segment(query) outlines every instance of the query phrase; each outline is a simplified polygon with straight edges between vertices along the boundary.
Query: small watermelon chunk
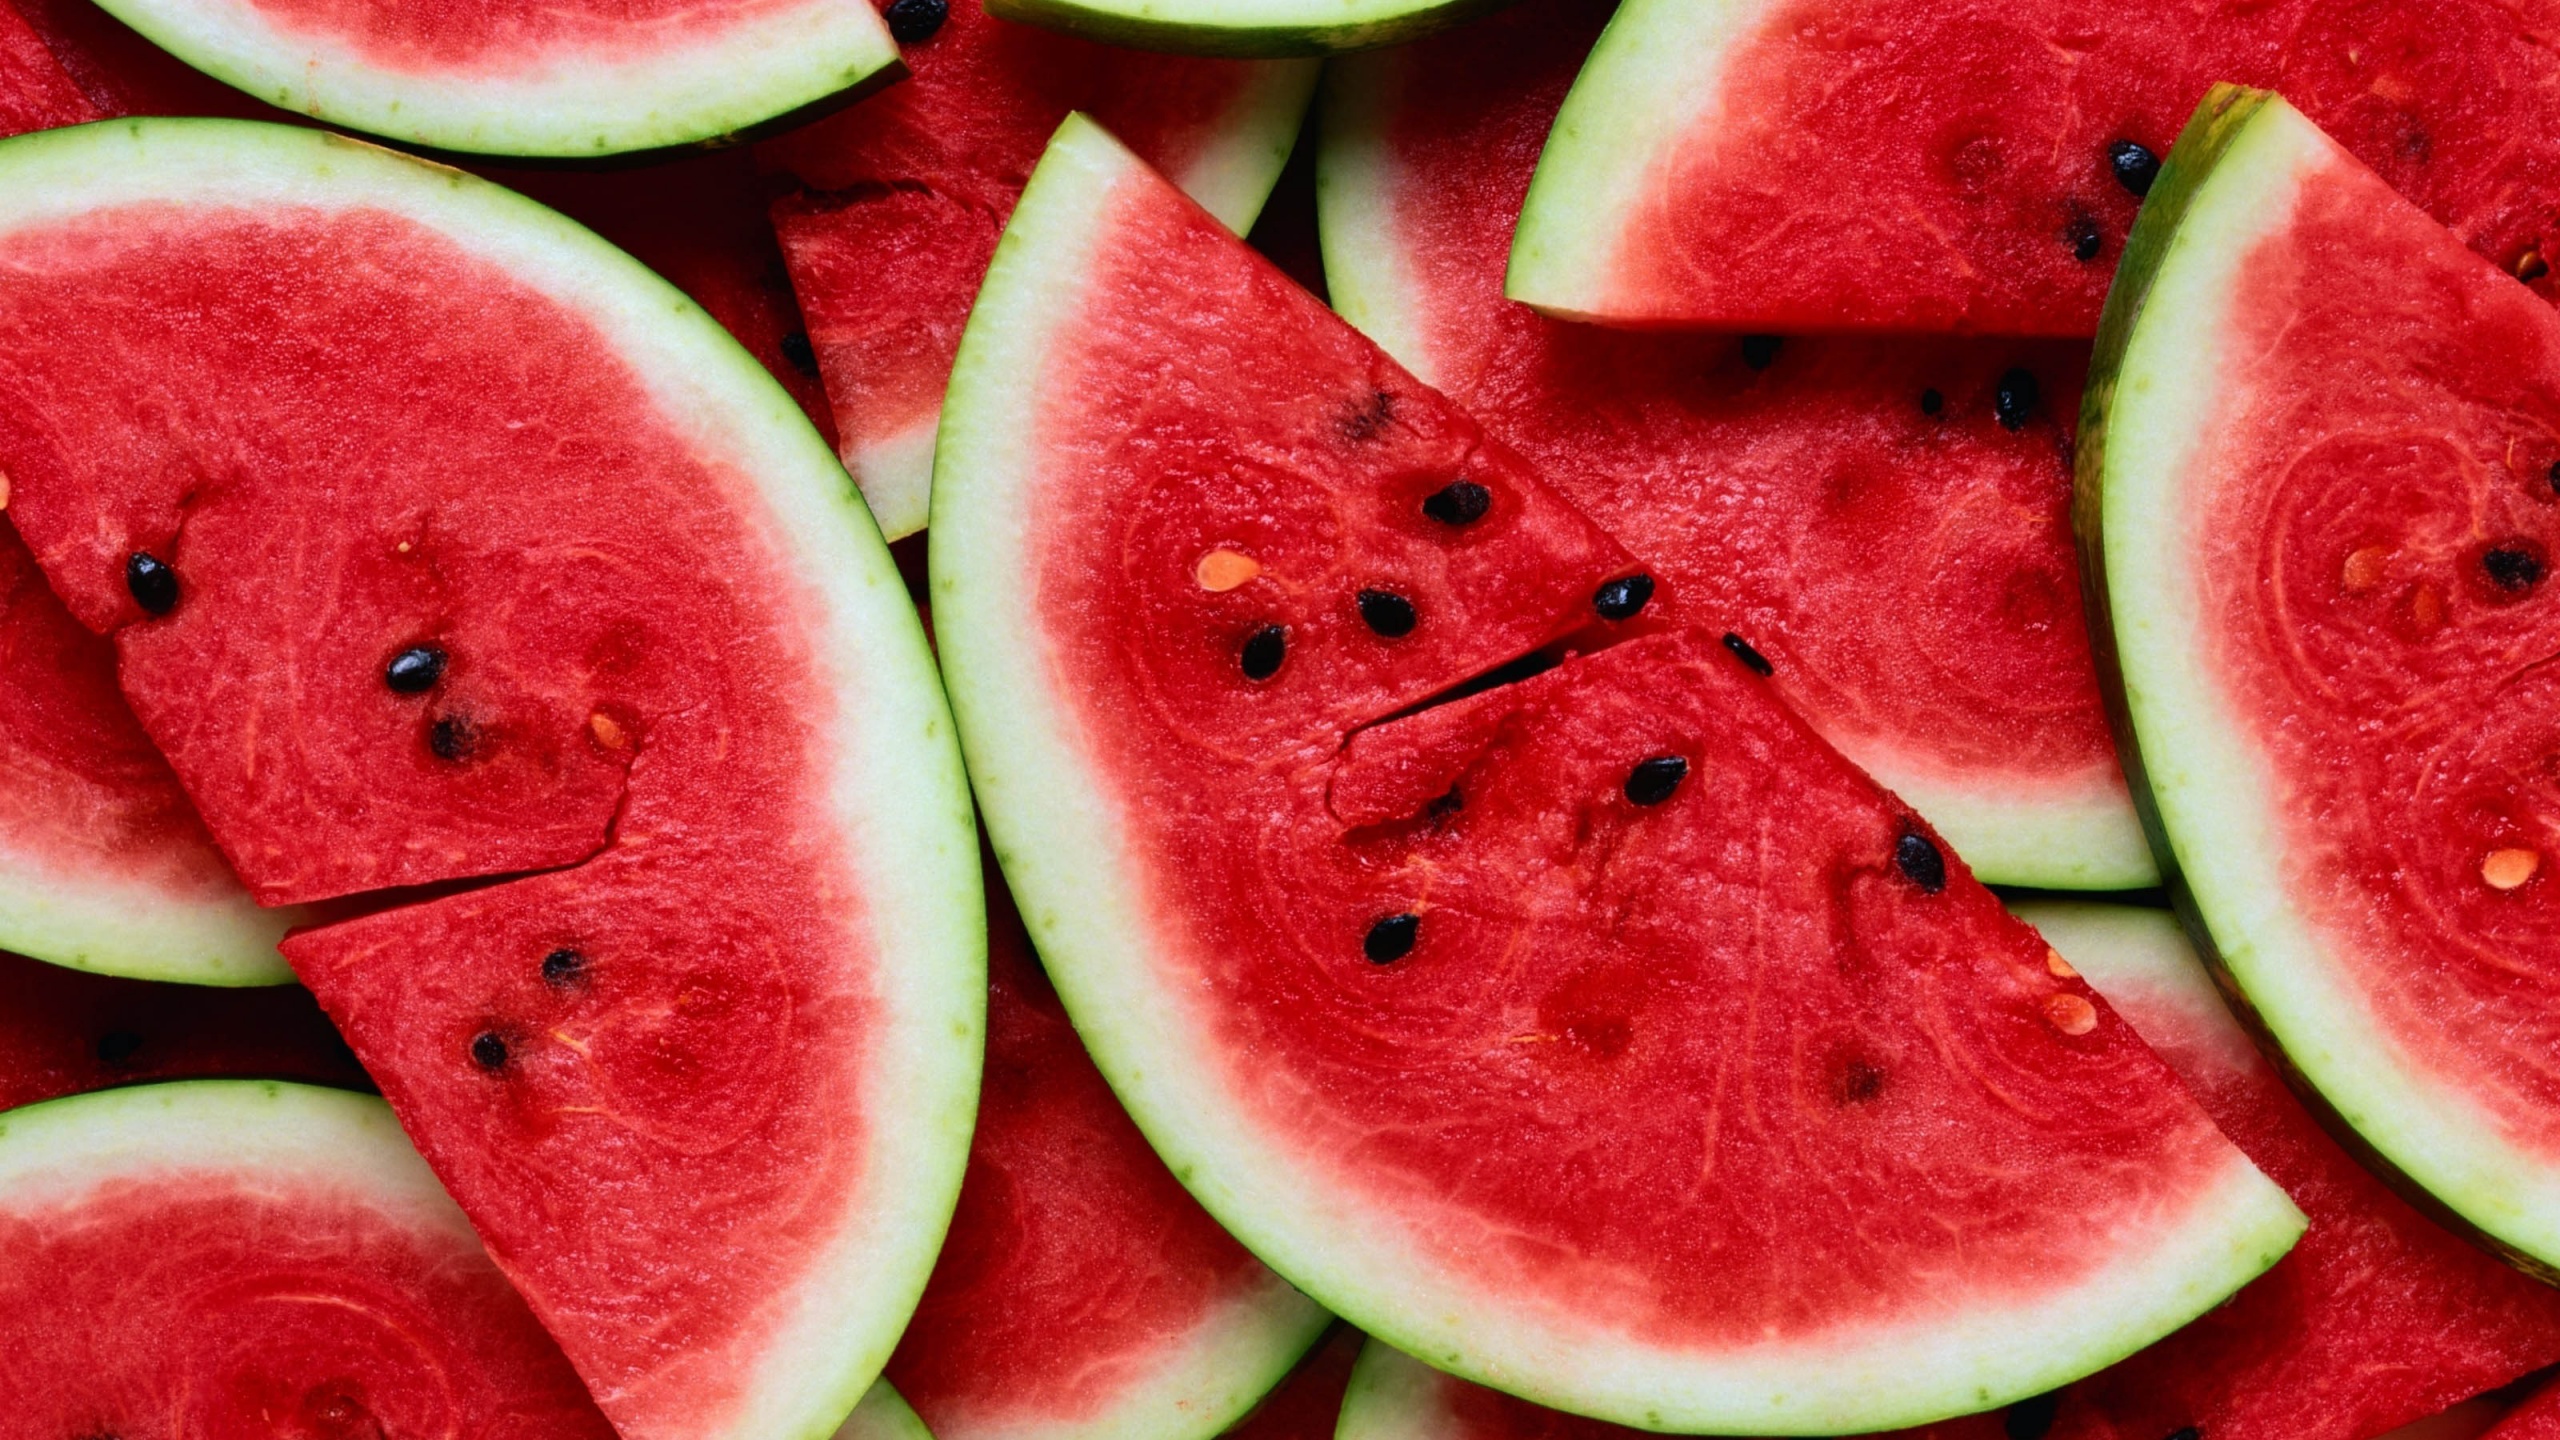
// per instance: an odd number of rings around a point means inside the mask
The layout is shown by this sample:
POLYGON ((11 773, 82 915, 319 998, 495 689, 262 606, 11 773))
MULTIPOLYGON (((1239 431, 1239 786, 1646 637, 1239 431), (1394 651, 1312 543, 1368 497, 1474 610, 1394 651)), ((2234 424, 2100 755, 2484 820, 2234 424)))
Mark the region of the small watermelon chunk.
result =
POLYGON ((0 1122, 0 1382, 11 1436, 181 1436, 225 1440, 374 1435, 613 1440, 614 1432, 377 1099, 300 1085, 215 1080, 106 1091, 10 1112, 0 1122))
POLYGON ((145 120, 17 137, 0 155, 0 465, 13 479, 11 512, 73 612, 116 631, 124 690, 247 879, 270 899, 369 891, 354 917, 296 933, 285 949, 490 1248, 629 1440, 815 1435, 838 1424, 877 1375, 928 1274, 964 1168, 983 1014, 983 917, 964 785, 915 611, 840 469, 790 398, 691 302, 588 232, 487 182, 313 130, 210 120, 145 120), (372 894, 535 867, 498 883, 372 894))
POLYGON ((2109 740, 2081 607, 2069 526, 2070 436, 2084 359, 2073 347, 2015 342, 1825 340, 1632 335, 1554 322, 1501 296, 1501 275, 1538 144, 1610 7, 1609 0, 1532 0, 1497 17, 1418 45, 1338 60, 1328 77, 1320 199, 1328 284, 1338 310, 1535 463, 1542 475, 1665 578, 1664 615, 1736 633, 1772 666, 1775 686, 1834 745, 1931 820, 1986 882, 2066 889, 2135 888, 2157 879, 2109 740))
POLYGON ((1202 1211, 1149 1148, 1087 1056, 1037 961, 1000 878, 990 873, 988 1056, 969 1168, 940 1260, 886 1372, 939 1440, 1199 1440, 1220 1432, 1282 1380, 1331 1318, 1262 1265, 1202 1211))
POLYGON ((2176 1327, 2270 1264, 2299 1233, 2299 1213, 2220 1136, 2171 1075, 1907 811, 1816 738, 1711 631, 1633 637, 1653 585, 1512 456, 1084 119, 1065 125, 1016 212, 964 339, 944 424, 932 542, 937 631, 989 829, 1070 1015, 1136 1120, 1206 1207, 1277 1270, 1362 1329, 1528 1398, 1660 1429, 1854 1430, 1982 1408, 2078 1377, 2176 1327))
POLYGON ((92 975, 0 952, 0 1102, 0 1111, 113 1086, 160 1080, 232 1077, 272 1078, 368 1089, 371 1083, 307 991, 292 986, 228 989, 92 975))
POLYGON ((999 232, 1050 133, 1071 109, 1094 112, 1241 233, 1253 223, 1288 155, 1317 75, 1313 62, 1241 63, 1123 51, 994 17, 979 0, 953 0, 939 28, 906 46, 911 79, 837 116, 765 143, 759 156, 808 188, 775 204, 773 215, 840 431, 840 453, 889 539, 919 531, 926 521, 935 425, 953 354, 999 232))
POLYGON ((2560 538, 2560 315, 2419 211, 2289 106, 2261 92, 2221 89, 2198 111, 2152 195, 2100 341, 2082 433, 2078 503, 2087 569, 2103 576, 2104 657, 2121 669, 2120 744, 2156 843, 2229 977, 2298 1075, 2370 1151, 2493 1240, 2542 1267, 2560 1267, 2560 1069, 2551 1065, 2560 983, 2560 787, 2548 760, 2560 747, 2548 657, 2560 648, 2560 611, 2543 571, 2560 538))
POLYGON ((2243 82, 2284 92, 2395 185, 2491 260, 2526 275, 2546 273, 2560 249, 2560 53, 2549 41, 2560 12, 2543 0, 2230 0, 2143 6, 2061 0, 1628 0, 1577 81, 1539 163, 1512 254, 1508 293, 1555 315, 1614 323, 1803 331, 1873 329, 2089 337, 2136 212, 2184 118, 2213 82, 2243 82))
POLYGON ((0 136, 84 122, 102 117, 102 112, 79 87, 31 25, 7 4, 0 4, 0 136))

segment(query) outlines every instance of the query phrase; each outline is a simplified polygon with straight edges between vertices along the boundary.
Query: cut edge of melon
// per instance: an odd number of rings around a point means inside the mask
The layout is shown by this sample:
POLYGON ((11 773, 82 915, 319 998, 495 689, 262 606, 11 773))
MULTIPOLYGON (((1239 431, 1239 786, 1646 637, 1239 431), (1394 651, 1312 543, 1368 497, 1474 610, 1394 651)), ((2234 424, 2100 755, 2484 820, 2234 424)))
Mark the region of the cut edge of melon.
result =
POLYGON ((1386 130, 1410 56, 1392 51, 1343 57, 1328 65, 1322 88, 1316 178, 1318 236, 1329 300, 1334 310, 1427 385, 1442 385, 1413 296, 1415 286, 1403 248, 1394 242, 1394 156, 1386 130))
POLYGON ((864 443, 848 442, 843 459, 885 541, 897 541, 924 529, 928 520, 935 444, 940 414, 939 406, 890 435, 864 443))
POLYGON ((1198 154, 1169 178, 1236 234, 1247 234, 1259 217, 1299 139, 1303 120, 1318 84, 1322 63, 1314 59, 1279 59, 1252 64, 1248 80, 1198 154))
POLYGON ((1539 158, 1517 227, 1505 282, 1507 296, 1562 319, 1628 324, 1658 317, 1613 285, 1610 278, 1648 192, 1720 103, 1722 79, 1731 51, 1777 8, 1780 0, 1626 0, 1609 21, 1566 96, 1539 158))
POLYGON ((1900 772, 1892 757, 1868 752, 1851 736, 1833 743, 1936 828, 1979 879, 1990 884, 2044 889, 2105 892, 2141 889, 2160 884, 2157 866, 2134 810, 2111 774, 2054 778, 2004 791, 1994 788, 2012 777, 1991 776, 1972 786, 1951 785, 1936 775, 1900 772))
POLYGON ((123 880, 96 874, 66 874, 34 857, 0 855, 0 948, 67 968, 138 979, 228 987, 292 984, 295 976, 276 947, 287 929, 310 918, 298 909, 260 909, 235 881, 226 891, 206 887, 210 893, 180 894, 145 879, 123 880))
POLYGON ((263 14, 254 0, 98 0, 118 19, 193 67, 279 109, 401 141, 452 152, 529 157, 595 157, 721 142, 854 97, 865 85, 897 74, 898 50, 874 7, 831 0, 802 0, 728 29, 717 38, 658 55, 615 60, 588 53, 527 62, 517 73, 406 73, 315 33, 289 31, 263 14))
POLYGON ((2399 1048, 2325 962, 2326 945, 2287 895, 2279 816, 2239 718, 2229 712, 2194 646, 2201 627, 2183 550, 2181 480, 2217 410, 2219 330, 2248 247, 2283 222, 2305 177, 2325 165, 2354 162, 2279 97, 2225 85, 2208 96, 2178 142, 2138 220, 2105 312, 2083 410, 2075 516, 2096 646, 2127 772, 2174 896, 2195 919, 2206 962, 2223 972, 2249 1004, 2246 1020, 2276 1043, 2292 1073, 2363 1148, 2514 1259, 2547 1276, 2560 1272, 2560 1165, 2541 1164, 2497 1138, 2497 1123, 2459 1090, 2394 1059, 2399 1048))
POLYGON ((1026 22, 1110 44, 1168 53, 1229 58, 1310 57, 1405 43, 1495 10, 1512 0, 986 0, 989 12, 1005 19, 1026 22))
POLYGON ((1209 1440, 1228 1429, 1282 1382, 1323 1335, 1333 1317, 1276 1275, 1267 1275, 1252 1291, 1230 1297, 1193 1324, 1180 1346, 1160 1356, 1155 1367, 1129 1385, 1119 1401, 1101 1412, 1069 1422, 964 1427, 967 1432, 1007 1440, 1209 1440))
POLYGON ((123 119, 0 140, 0 233, 131 202, 382 207, 433 230, 596 324, 664 414, 736 471, 768 509, 753 522, 812 597, 811 654, 842 706, 829 730, 825 798, 860 878, 885 1014, 865 1083, 864 1112, 880 1120, 831 1252, 808 1269, 796 1311, 759 1358, 760 1377, 728 1433, 757 1440, 816 1440, 830 1432, 876 1378, 926 1283, 957 1198, 974 1120, 985 1032, 984 903, 974 818, 941 685, 905 585, 856 489, 792 396, 704 310, 646 267, 559 213, 478 177, 325 131, 228 119, 123 119))
POLYGON ((1366 1338, 1352 1370, 1333 1440, 1463 1440, 1445 1399, 1450 1378, 1375 1338, 1366 1338))
POLYGON ((1073 116, 1061 128, 1014 213, 962 343, 943 423, 932 555, 938 632, 993 844, 1059 992, 1097 1064, 1168 1165, 1209 1211, 1284 1277, 1359 1328, 1447 1370, 1547 1405, 1657 1430, 1727 1433, 1828 1433, 1897 1428, 2026 1398, 2105 1366, 2182 1325, 2273 1264, 2301 1233, 2301 1212, 2235 1149, 2150 1236, 2092 1237, 2109 1260, 2077 1284, 2026 1302, 1904 1328, 1707 1357, 1522 1304, 1509 1324, 1484 1323, 1491 1299, 1422 1259, 1408 1238, 1245 1134, 1215 1097, 1223 1084, 1190 1015, 1144 975, 1155 966, 1117 815, 1080 766, 1072 722, 1039 683, 1052 670, 1028 599, 1028 489, 1037 474, 1038 389, 1054 339, 1075 317, 1118 190, 1142 167, 1092 122, 1073 116))
POLYGON ((935 1440, 921 1418, 885 1378, 875 1382, 829 1440, 935 1440))
POLYGON ((2209 1049, 2218 1062, 2233 1070, 2250 1069, 2261 1063, 2251 1038, 2229 1010, 2202 959, 2175 916, 2166 910, 2103 901, 2038 899, 2015 902, 2008 908, 2037 931, 2155 1049, 2209 1049))

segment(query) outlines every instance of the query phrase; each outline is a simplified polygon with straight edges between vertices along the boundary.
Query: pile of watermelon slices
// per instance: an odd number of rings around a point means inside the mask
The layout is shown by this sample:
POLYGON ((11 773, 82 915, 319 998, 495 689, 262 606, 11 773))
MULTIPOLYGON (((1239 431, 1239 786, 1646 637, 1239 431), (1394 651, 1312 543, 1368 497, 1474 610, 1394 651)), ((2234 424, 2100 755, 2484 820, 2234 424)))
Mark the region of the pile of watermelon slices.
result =
POLYGON ((0 0, 0 1440, 1515 1440, 1652 1433, 1992 1440, 2520 1440, 2560 1427, 2560 618, 2543 619, 2560 546, 2560 0, 2213 0, 2155 13, 2062 0, 437 0, 0 0))

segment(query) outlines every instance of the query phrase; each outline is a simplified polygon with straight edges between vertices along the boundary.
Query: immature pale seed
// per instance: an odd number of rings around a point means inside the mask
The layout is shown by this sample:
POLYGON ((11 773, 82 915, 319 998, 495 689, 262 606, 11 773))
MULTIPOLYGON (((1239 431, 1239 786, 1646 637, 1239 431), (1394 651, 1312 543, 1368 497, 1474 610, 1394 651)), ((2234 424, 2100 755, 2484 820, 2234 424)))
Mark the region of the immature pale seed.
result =
POLYGON ((1202 588, 1214 593, 1222 593, 1233 590, 1257 577, 1263 569, 1259 561, 1239 551, 1222 547, 1208 552, 1201 557, 1195 568, 1195 578, 1202 588))
POLYGON ((2517 889, 2531 879, 2538 871, 2540 860, 2538 851, 2522 848, 2503 848, 2487 853, 2480 866, 2482 878, 2492 887, 2502 891, 2517 889))
POLYGON ((2087 1035, 2097 1025, 2097 1012, 2090 1001, 2076 994, 2065 992, 2058 992, 2047 997, 2043 1005, 2046 1018, 2055 1029, 2068 1036, 2087 1035))
POLYGON ((2384 580, 2388 551, 2382 546, 2365 546, 2350 552, 2341 567, 2340 584, 2350 594, 2368 593, 2384 580))
POLYGON ((2049 973, 2056 978, 2065 979, 2076 978, 2078 972, 2058 950, 2048 947, 2045 963, 2049 973))
POLYGON ((598 744, 608 750, 619 750, 625 747, 627 735, 622 725, 611 716, 600 710, 591 713, 588 724, 591 734, 598 744))

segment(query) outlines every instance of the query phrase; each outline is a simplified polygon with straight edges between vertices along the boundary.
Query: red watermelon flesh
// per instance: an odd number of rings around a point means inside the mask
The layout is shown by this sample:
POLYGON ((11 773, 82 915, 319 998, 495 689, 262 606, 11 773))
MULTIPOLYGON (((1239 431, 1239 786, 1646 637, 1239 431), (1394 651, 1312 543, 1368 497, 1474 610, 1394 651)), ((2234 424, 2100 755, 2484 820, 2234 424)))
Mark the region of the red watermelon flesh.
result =
POLYGON ((34 29, 100 115, 211 115, 282 120, 292 118, 193 68, 151 43, 89 0, 0 0, 0 8, 14 8, 34 29))
POLYGON ((1333 1440, 1345 1393, 1365 1338, 1349 1326, 1337 1323, 1289 1375, 1246 1419, 1224 1433, 1225 1440, 1333 1440))
POLYGON ((1031 949, 1010 899, 990 873, 988 1056, 969 1168, 941 1258, 885 1374, 939 1440, 1076 1435, 1206 1434, 1276 1381, 1326 1321, 1324 1314, 1256 1260, 1205 1213, 1156 1157, 1093 1066, 1031 949))
POLYGON ((1778 690, 1835 745, 1930 818, 1986 880, 2073 889, 2136 887, 2156 878, 2110 745, 2082 610, 2069 522, 2071 432, 2086 357, 2078 347, 2011 342, 1823 340, 1637 335, 1551 321, 1501 295, 1503 267, 1536 154, 1576 68, 1612 8, 1607 0, 1534 0, 1481 23, 1410 46, 1335 62, 1327 114, 1324 208, 1328 270, 1337 307, 1534 462, 1547 479, 1670 582, 1664 615, 1738 634, 1772 665, 1778 690))
POLYGON ((2485 1440, 2560 1440, 2560 1384, 2547 1383, 2501 1420, 2497 1426, 2487 1432, 2485 1440))
POLYGON ((102 114, 22 16, 0 4, 0 136, 93 120, 102 114))
MULTIPOLYGON (((2162 156, 2212 82, 2276 89, 2470 245, 2503 267, 2540 272, 2560 249, 2560 54, 2549 41, 2560 13, 2548 0, 2232 0, 2138 8, 2081 0, 1774 0, 1682 11, 1677 0, 1644 0, 1648 11, 1720 37, 1675 63, 1633 53, 1590 71, 1589 117, 1651 102, 1615 77, 1633 69, 1687 64, 1673 108, 1626 159, 1632 188, 1569 262, 1585 273, 1573 309, 1617 319, 1795 331, 1861 328, 2090 336, 2140 199, 2115 177, 2110 147, 2128 141, 2162 156)), ((1595 129, 1540 176, 1562 210, 1593 203, 1576 182, 1608 141, 1595 129)))
POLYGON ((95 975, 0 953, 0 1111, 117 1085, 162 1080, 223 1077, 266 1077, 367 1089, 370 1081, 307 992, 295 986, 228 989, 95 975))

